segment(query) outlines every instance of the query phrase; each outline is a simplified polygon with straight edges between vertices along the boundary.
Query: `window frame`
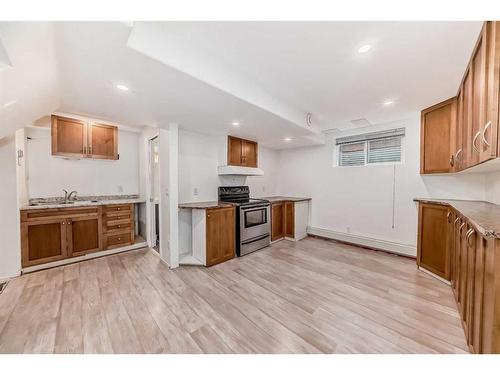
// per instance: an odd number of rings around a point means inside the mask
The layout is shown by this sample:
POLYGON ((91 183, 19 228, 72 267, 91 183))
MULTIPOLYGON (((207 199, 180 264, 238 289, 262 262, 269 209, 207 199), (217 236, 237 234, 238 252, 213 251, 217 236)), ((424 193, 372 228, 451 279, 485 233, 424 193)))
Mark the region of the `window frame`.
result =
POLYGON ((370 139, 361 141, 355 141, 347 143, 340 144, 334 145, 336 159, 333 167, 347 168, 351 167, 366 167, 373 166, 396 165, 401 165, 405 163, 405 135, 398 135, 396 136, 388 136, 379 139, 386 139, 400 137, 401 139, 401 148, 400 161, 379 162, 373 163, 369 163, 368 160, 369 145, 370 139), (364 143, 365 155, 364 164, 360 165, 341 165, 341 146, 346 144, 350 144, 353 143, 364 143))

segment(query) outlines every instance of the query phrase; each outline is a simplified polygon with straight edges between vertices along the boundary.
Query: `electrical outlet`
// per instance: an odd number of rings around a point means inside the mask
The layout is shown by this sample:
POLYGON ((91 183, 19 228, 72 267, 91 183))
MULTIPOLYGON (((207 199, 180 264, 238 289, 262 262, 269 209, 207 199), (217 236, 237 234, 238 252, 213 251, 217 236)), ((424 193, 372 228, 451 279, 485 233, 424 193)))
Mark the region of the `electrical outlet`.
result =
POLYGON ((198 189, 196 186, 193 190, 193 194, 194 196, 198 196, 198 189))

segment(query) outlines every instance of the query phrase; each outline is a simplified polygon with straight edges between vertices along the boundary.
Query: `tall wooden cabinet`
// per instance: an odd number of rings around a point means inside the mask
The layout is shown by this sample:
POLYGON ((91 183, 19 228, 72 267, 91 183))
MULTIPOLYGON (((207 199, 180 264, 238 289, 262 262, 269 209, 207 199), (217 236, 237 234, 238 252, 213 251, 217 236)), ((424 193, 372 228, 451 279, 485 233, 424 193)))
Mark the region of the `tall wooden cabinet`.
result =
POLYGON ((227 148, 228 152, 227 159, 228 165, 238 166, 251 167, 257 168, 258 164, 258 146, 257 142, 243 139, 231 136, 228 136, 228 143, 227 148))
POLYGON ((458 90, 457 96, 445 102, 436 105, 422 111, 421 122, 421 174, 457 172, 477 165, 486 161, 500 156, 498 137, 500 88, 500 21, 488 21, 484 24, 458 90))
POLYGON ((51 128, 52 150, 52 155, 74 158, 108 159, 113 160, 118 159, 118 130, 116 126, 101 124, 95 122, 52 115, 51 120, 52 124, 51 128))

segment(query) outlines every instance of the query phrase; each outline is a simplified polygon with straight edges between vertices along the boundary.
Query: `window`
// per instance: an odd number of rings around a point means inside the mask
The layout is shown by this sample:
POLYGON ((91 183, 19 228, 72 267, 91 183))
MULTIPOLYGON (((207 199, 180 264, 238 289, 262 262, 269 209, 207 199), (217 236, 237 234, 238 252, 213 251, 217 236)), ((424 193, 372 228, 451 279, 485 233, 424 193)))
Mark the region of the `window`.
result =
POLYGON ((359 135, 339 138, 335 141, 338 147, 338 166, 362 166, 371 164, 392 163, 397 163, 402 161, 402 139, 404 135, 404 128, 393 130, 359 135))

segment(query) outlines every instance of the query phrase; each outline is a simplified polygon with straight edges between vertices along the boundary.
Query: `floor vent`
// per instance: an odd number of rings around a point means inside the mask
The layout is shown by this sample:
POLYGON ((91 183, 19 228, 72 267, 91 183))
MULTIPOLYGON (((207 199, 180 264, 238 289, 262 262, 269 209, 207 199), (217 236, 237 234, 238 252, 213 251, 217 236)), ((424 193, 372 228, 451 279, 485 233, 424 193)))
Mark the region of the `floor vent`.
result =
POLYGON ((7 284, 6 280, 5 282, 1 282, 0 285, 0 294, 1 294, 7 285, 7 284))

